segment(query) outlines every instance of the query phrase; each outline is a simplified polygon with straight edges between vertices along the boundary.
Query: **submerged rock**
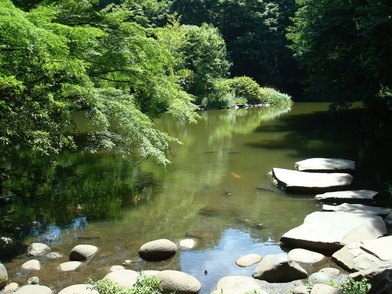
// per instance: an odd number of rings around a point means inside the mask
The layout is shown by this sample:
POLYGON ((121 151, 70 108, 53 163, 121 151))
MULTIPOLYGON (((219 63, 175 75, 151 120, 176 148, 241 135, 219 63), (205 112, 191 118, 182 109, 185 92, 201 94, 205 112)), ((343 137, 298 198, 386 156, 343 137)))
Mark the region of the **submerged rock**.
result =
POLYGON ((334 251, 338 250, 347 244, 364 240, 373 239, 383 236, 386 232, 385 224, 382 218, 374 215, 339 212, 314 212, 305 217, 303 224, 285 233, 281 238, 281 242, 290 246, 316 250, 317 251, 334 251))
POLYGON ((352 183, 353 178, 350 174, 344 173, 314 173, 297 171, 279 168, 273 168, 270 174, 272 178, 273 183, 280 188, 287 192, 292 193, 320 193, 330 191, 335 191, 349 188, 352 183))

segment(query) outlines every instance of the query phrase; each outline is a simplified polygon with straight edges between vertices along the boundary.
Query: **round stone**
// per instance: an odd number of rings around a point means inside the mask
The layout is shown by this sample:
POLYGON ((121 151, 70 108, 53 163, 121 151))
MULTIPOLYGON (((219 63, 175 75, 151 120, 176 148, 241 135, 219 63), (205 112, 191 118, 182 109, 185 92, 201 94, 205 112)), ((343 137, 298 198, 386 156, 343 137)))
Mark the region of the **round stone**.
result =
POLYGON ((78 269, 82 264, 80 261, 68 261, 70 262, 65 262, 60 264, 58 269, 64 272, 74 271, 78 269))
POLYGON ((29 256, 33 256, 37 257, 38 256, 42 256, 46 254, 52 250, 46 244, 40 243, 32 243, 28 248, 27 253, 29 256))
POLYGON ((183 239, 179 241, 179 245, 181 248, 188 249, 192 249, 197 245, 197 241, 195 239, 189 238, 187 239, 183 239))
POLYGON ((135 283, 139 275, 136 271, 130 270, 119 270, 108 273, 104 278, 110 280, 114 282, 121 288, 131 288, 135 283))
POLYGON ((236 264, 241 267, 247 267, 257 263, 261 261, 262 259, 262 257, 260 255, 256 254, 248 254, 250 255, 246 255, 239 258, 235 261, 236 264))
POLYGON ((178 293, 189 294, 198 293, 201 289, 201 283, 194 277, 190 275, 183 272, 172 270, 163 270, 155 275, 161 280, 161 284, 162 288, 165 293, 178 293))
POLYGON ((77 284, 65 288, 61 290, 58 294, 98 294, 100 293, 96 290, 94 290, 90 284, 77 284))
POLYGON ((140 257, 146 260, 151 261, 158 261, 167 259, 174 255, 177 251, 177 247, 175 243, 169 240, 165 239, 161 239, 153 241, 152 241, 145 244, 140 247, 139 252, 140 257))
POLYGON ((322 268, 319 272, 323 273, 329 276, 330 277, 335 277, 339 275, 340 271, 338 269, 329 267, 327 268, 322 268))
POLYGON ((231 294, 244 293, 250 293, 267 294, 267 292, 263 291, 253 278, 244 276, 227 276, 219 280, 217 284, 217 293, 231 294))
POLYGON ((22 263, 21 269, 28 271, 33 271, 42 269, 39 261, 35 259, 27 261, 23 265, 22 263))
POLYGON ((125 270, 124 266, 120 265, 115 265, 110 268, 110 272, 116 271, 119 270, 125 270))
POLYGON ((97 253, 98 249, 97 247, 92 245, 88 245, 82 244, 83 245, 78 245, 73 248, 70 254, 70 260, 83 261, 91 258, 97 253))
POLYGON ((298 248, 291 250, 288 254, 288 259, 299 263, 314 263, 319 262, 325 258, 325 256, 319 253, 304 249, 298 248))
POLYGON ((313 284, 324 284, 328 285, 331 278, 331 277, 324 273, 320 272, 317 272, 312 274, 308 277, 308 281, 313 284))
POLYGON ((35 285, 25 285, 27 286, 23 286, 13 293, 16 294, 52 294, 52 290, 48 287, 47 286, 35 285))

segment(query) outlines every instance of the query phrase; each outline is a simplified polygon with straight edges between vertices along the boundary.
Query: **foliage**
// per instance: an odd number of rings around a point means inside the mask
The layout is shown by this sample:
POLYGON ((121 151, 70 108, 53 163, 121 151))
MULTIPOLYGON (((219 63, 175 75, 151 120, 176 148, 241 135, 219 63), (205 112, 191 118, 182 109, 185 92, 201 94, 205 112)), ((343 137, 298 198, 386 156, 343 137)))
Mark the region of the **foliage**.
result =
POLYGON ((391 60, 389 56, 392 49, 391 35, 386 33, 392 29, 392 21, 390 17, 392 8, 389 1, 351 0, 337 1, 305 0, 296 0, 299 7, 293 19, 294 25, 289 28, 287 37, 294 43, 291 47, 297 59, 307 71, 309 76, 307 83, 309 91, 323 99, 334 101, 335 108, 344 107, 355 101, 360 100, 371 104, 381 89, 391 88, 392 79, 390 79, 392 67, 391 60))
POLYGON ((142 272, 138 277, 133 287, 129 289, 123 289, 119 287, 116 283, 110 280, 104 279, 94 282, 90 281, 94 290, 98 291, 99 294, 147 294, 145 293, 154 294, 158 294, 163 293, 162 291, 161 284, 160 280, 156 277, 152 275, 147 275, 142 272))
POLYGON ((264 87, 260 89, 261 96, 261 100, 274 105, 290 105, 292 102, 291 97, 288 95, 280 92, 272 88, 268 88, 264 87))
POLYGON ((168 111, 183 122, 195 122, 197 115, 194 111, 193 97, 181 89, 178 78, 173 72, 174 58, 164 45, 154 38, 149 30, 134 21, 128 20, 136 19, 140 12, 130 4, 119 5, 109 5, 100 11, 97 0, 79 1, 69 0, 45 1, 28 12, 24 12, 15 7, 10 0, 1 0, 0 13, 0 27, 2 31, 0 38, 0 126, 0 146, 3 154, 8 154, 10 148, 28 149, 39 154, 55 154, 66 148, 75 147, 73 133, 65 134, 63 130, 72 130, 71 112, 80 109, 85 109, 91 124, 96 125, 90 136, 102 147, 119 151, 132 157, 137 160, 153 157, 160 163, 166 164, 165 151, 171 138, 155 129, 152 119, 156 117, 163 111, 168 111))
POLYGON ((228 81, 231 89, 235 94, 236 97, 240 97, 246 99, 246 103, 249 104, 258 104, 263 102, 267 102, 266 101, 261 99, 266 97, 262 97, 259 84, 249 77, 244 76, 242 77, 236 77, 228 81))
POLYGON ((346 278, 348 279, 344 280, 342 284, 340 285, 335 281, 330 279, 329 284, 332 286, 339 289, 341 294, 367 294, 371 287, 371 285, 366 278, 360 279, 362 280, 357 281, 351 278, 346 278))

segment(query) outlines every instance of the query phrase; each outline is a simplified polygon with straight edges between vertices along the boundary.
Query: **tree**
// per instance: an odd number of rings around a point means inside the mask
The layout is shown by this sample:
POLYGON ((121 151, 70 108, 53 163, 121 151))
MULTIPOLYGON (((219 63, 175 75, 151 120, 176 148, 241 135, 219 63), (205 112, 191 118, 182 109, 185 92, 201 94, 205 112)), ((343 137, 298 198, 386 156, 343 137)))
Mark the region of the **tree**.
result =
POLYGON ((333 100, 335 107, 346 106, 352 102, 360 100, 369 103, 373 102, 378 93, 384 88, 390 89, 392 81, 390 53, 392 49, 391 35, 386 33, 392 29, 391 11, 392 7, 388 1, 355 0, 335 1, 307 0, 296 0, 300 7, 294 16, 294 26, 289 28, 288 38, 294 43, 291 47, 295 56, 308 72, 309 77, 307 81, 308 90, 325 100, 333 100))
POLYGON ((127 21, 137 14, 127 6, 111 5, 100 11, 95 0, 77 1, 69 0, 51 1, 27 12, 20 11, 8 0, 1 0, 0 13, 0 27, 2 31, 0 38, 0 126, 0 146, 3 155, 16 147, 43 154, 56 153, 67 147, 74 147, 73 134, 64 134, 64 130, 70 130, 72 126, 70 116, 71 111, 80 109, 85 111, 95 128, 92 137, 103 147, 116 150, 142 160, 148 157, 153 157, 161 163, 167 163, 164 153, 168 146, 168 141, 174 139, 156 130, 152 121, 163 109, 168 111, 183 121, 195 121, 197 116, 194 112, 193 97, 182 90, 173 71, 173 57, 168 50, 153 37, 149 31, 135 22, 127 21))

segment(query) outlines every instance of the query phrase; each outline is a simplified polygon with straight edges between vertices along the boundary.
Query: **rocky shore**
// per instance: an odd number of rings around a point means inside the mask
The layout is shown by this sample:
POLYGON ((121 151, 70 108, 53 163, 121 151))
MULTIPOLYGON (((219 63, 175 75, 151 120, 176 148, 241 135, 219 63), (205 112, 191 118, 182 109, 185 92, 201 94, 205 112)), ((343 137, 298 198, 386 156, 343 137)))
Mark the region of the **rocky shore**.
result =
MULTIPOLYGON (((390 208, 378 204, 386 202, 383 195, 375 191, 367 190, 349 190, 354 177, 355 163, 344 159, 314 158, 295 163, 294 170, 275 168, 270 173, 271 179, 276 186, 289 193, 303 192, 315 195, 315 200, 322 202, 322 210, 314 212, 305 217, 303 224, 288 231, 281 238, 281 245, 291 249, 284 253, 261 256, 254 251, 233 261, 238 267, 248 267, 257 265, 251 276, 226 276, 216 282, 216 290, 212 293, 294 293, 298 294, 305 293, 339 293, 339 289, 331 285, 332 280, 337 286, 348 277, 355 279, 367 278, 373 285, 369 293, 392 293, 392 216, 390 208), (334 262, 327 264, 326 259, 334 262), (341 273, 340 267, 346 271, 341 273)), ((47 294, 51 293, 68 294, 98 294, 87 284, 71 285, 62 289, 52 289, 39 283, 38 274, 42 265, 39 259, 43 257, 55 260, 63 255, 53 251, 48 245, 40 243, 31 243, 27 251, 30 260, 20 265, 22 270, 32 273, 25 285, 19 285, 9 279, 6 267, 0 263, 0 293, 5 294, 15 293, 20 294, 28 293, 47 294)), ((139 257, 149 262, 163 261, 171 258, 181 250, 192 250, 196 244, 196 239, 188 238, 176 242, 165 239, 152 240, 139 248, 139 257)), ((165 293, 199 293, 203 285, 194 277, 184 272, 172 270, 150 270, 142 272, 147 275, 155 275, 160 279, 165 293)), ((99 248, 89 244, 79 244, 72 249, 68 257, 69 261, 58 264, 58 270, 63 272, 78 271, 89 265, 89 261, 99 254, 99 248)), ((120 265, 112 265, 103 279, 111 280, 121 288, 131 288, 135 283, 140 273, 127 267, 128 260, 120 265)), ((0 237, 0 253, 6 254, 15 250, 15 241, 9 238, 0 237)))

